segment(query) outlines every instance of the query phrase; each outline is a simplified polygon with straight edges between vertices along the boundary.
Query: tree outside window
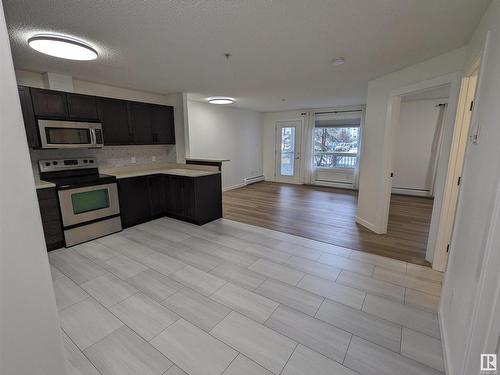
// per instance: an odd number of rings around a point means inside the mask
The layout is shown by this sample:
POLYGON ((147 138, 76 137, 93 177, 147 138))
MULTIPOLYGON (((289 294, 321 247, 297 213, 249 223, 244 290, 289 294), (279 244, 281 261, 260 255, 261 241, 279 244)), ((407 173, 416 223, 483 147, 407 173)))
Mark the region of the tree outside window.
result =
POLYGON ((314 129, 314 166, 321 168, 345 168, 352 169, 357 166, 358 158, 359 134, 359 127, 318 127, 314 129))

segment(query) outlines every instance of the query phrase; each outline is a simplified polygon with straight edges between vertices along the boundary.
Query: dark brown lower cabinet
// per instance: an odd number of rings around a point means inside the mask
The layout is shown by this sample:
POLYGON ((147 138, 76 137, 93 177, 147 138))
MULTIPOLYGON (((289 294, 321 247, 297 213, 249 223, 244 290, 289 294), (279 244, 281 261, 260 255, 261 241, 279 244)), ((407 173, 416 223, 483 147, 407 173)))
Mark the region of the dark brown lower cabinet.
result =
POLYGON ((120 179, 118 181, 119 196, 122 224, 124 228, 148 221, 165 215, 181 220, 201 225, 222 217, 222 199, 221 178, 220 174, 208 175, 210 176, 192 177, 165 175, 153 175, 120 179))
POLYGON ((43 228, 47 250, 52 250, 63 247, 65 245, 64 240, 64 236, 58 200, 57 193, 55 188, 47 188, 43 189, 38 189, 37 193, 41 216, 43 228))

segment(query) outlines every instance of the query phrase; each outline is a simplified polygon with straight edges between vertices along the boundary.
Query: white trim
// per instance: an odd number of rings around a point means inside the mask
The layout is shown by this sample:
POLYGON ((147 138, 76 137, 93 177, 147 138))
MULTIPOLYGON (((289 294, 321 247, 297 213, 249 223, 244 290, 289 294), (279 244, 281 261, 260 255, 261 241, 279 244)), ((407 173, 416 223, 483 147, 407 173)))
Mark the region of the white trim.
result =
POLYGON ((407 188, 401 188, 393 187, 391 193, 394 194, 424 197, 432 197, 430 190, 423 190, 407 188))
POLYGON ((248 185, 259 182, 264 181, 264 175, 259 175, 257 176, 247 177, 244 179, 245 185, 248 185))
POLYGON ((223 190, 224 192, 227 191, 232 190, 246 186, 247 185, 243 182, 241 183, 230 186, 224 188, 223 190))
POLYGON ((360 224, 376 233, 377 234, 383 234, 387 231, 383 229, 385 228, 380 228, 378 227, 374 224, 356 215, 355 219, 356 221, 356 223, 360 224))
POLYGON ((349 190, 356 190, 358 189, 354 188, 352 183, 345 182, 347 183, 330 181, 319 180, 315 180, 313 184, 313 185, 327 187, 337 188, 349 190))
POLYGON ((444 323, 441 305, 440 304, 440 308, 438 310, 438 317, 440 332, 441 341, 442 345, 443 359, 444 364, 445 374, 455 374, 454 370, 453 369, 452 364, 449 360, 450 356, 449 357, 447 342, 448 344, 448 337, 446 333, 446 330, 443 329, 444 325, 444 323))

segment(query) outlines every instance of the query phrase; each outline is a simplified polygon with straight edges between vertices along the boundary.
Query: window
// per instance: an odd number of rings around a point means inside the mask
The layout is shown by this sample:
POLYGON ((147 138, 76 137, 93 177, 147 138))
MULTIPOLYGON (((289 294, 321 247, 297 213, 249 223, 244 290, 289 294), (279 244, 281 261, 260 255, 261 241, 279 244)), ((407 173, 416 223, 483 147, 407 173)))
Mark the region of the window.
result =
POLYGON ((315 167, 320 168, 345 168, 352 169, 356 167, 358 162, 359 136, 360 127, 358 122, 358 126, 354 126, 350 124, 346 126, 327 126, 315 127, 314 132, 314 158, 313 162, 315 167))

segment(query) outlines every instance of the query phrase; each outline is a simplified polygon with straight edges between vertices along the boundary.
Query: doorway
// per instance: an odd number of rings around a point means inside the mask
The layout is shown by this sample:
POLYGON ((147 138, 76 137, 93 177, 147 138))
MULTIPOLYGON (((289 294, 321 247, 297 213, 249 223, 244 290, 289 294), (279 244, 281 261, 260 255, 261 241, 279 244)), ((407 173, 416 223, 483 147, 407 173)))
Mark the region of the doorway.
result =
POLYGON ((301 151, 303 120, 290 120, 286 121, 276 121, 276 161, 275 174, 277 182, 300 184, 301 182, 301 151))

